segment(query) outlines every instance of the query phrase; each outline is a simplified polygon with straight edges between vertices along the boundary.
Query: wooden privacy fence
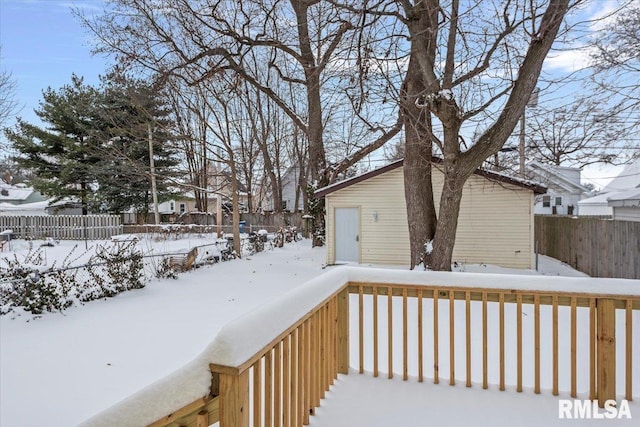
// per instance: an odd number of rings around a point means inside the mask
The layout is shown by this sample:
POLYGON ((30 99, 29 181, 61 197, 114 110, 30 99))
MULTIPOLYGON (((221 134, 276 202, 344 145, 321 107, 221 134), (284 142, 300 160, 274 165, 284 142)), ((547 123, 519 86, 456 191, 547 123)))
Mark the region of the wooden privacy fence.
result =
POLYGON ((119 215, 52 215, 50 216, 0 216, 0 231, 11 229, 15 237, 25 239, 40 239, 48 237, 63 240, 79 240, 88 239, 92 240, 107 239, 114 235, 123 233, 119 215))
POLYGON ((435 384, 445 377, 452 386, 461 380, 468 388, 475 384, 486 389, 493 383, 501 390, 523 391, 530 381, 535 394, 549 388, 554 396, 563 392, 596 400, 602 408, 606 400, 621 397, 631 400, 639 385, 637 359, 634 367, 634 330, 640 322, 640 291, 634 281, 613 279, 527 277, 485 274, 413 272, 341 267, 313 280, 276 301, 226 326, 207 350, 193 364, 85 422, 83 426, 207 426, 219 421, 221 427, 270 426, 305 426, 339 373, 347 374, 349 365, 357 366, 359 372, 371 371, 376 378, 384 369, 389 379, 399 372, 405 381, 415 376, 421 382, 430 375, 435 384), (184 392, 183 403, 176 402, 175 390, 184 392))
POLYGON ((634 279, 640 279, 640 222, 608 220, 596 218, 535 215, 535 238, 539 246, 539 253, 558 259, 593 277, 612 277, 634 279))

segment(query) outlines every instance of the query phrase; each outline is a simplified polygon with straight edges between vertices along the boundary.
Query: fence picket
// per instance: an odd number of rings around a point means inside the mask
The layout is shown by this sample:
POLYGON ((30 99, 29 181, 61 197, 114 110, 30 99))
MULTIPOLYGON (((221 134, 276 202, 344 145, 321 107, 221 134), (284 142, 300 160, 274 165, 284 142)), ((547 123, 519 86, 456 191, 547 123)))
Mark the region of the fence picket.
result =
POLYGON ((16 238, 23 239, 43 239, 49 237, 62 240, 103 240, 123 232, 123 228, 120 222, 120 217, 116 215, 47 215, 45 216, 0 216, 0 230, 12 230, 16 238))
POLYGON ((587 274, 592 277, 610 277, 634 279, 640 279, 640 226, 640 222, 612 220, 586 217, 571 217, 536 215, 535 220, 535 237, 539 245, 539 253, 558 259, 587 274))

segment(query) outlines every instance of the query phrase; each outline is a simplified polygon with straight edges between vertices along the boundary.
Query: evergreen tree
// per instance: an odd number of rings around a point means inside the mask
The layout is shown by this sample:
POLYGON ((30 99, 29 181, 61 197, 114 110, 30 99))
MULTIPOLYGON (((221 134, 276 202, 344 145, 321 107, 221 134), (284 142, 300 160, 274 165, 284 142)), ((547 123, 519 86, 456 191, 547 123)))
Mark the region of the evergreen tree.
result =
POLYGON ((117 73, 113 73, 102 80, 102 104, 95 124, 104 142, 105 152, 101 169, 104 173, 97 176, 98 186, 97 197, 101 210, 118 213, 132 207, 141 212, 146 213, 152 210, 151 180, 149 138, 151 137, 153 147, 157 193, 160 201, 169 199, 172 195, 168 184, 175 175, 174 169, 179 162, 176 157, 176 151, 171 143, 170 132, 172 125, 162 94, 143 82, 129 79, 117 73))
POLYGON ((87 214, 87 208, 94 196, 95 170, 101 161, 99 146, 101 140, 96 137, 92 124, 99 94, 95 89, 84 84, 82 78, 73 75, 71 83, 56 91, 50 88, 43 91, 43 99, 40 103, 40 108, 34 111, 47 127, 39 127, 19 119, 16 128, 7 130, 6 135, 16 151, 20 153, 14 159, 18 165, 34 172, 32 183, 35 189, 57 200, 68 198, 82 203, 83 214, 87 214))
POLYGON ((163 104, 162 97, 150 87, 138 81, 128 80, 114 73, 103 79, 100 88, 95 88, 84 84, 82 78, 73 75, 71 83, 56 91, 50 88, 43 92, 43 99, 36 113, 46 127, 41 127, 19 120, 16 129, 5 131, 18 154, 14 160, 21 166, 34 172, 33 187, 56 200, 69 199, 82 203, 83 211, 119 213, 133 207, 143 212, 151 211, 151 181, 149 149, 149 129, 152 135, 158 194, 160 201, 171 196, 167 183, 173 175, 172 169, 178 164, 175 151, 169 147, 169 131, 171 125, 167 108, 163 104))

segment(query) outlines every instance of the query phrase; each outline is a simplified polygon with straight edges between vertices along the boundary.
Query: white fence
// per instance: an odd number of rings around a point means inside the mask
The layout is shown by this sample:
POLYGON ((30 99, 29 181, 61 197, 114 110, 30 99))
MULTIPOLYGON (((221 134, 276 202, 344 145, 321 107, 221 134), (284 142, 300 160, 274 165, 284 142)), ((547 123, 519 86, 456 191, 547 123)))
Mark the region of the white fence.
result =
POLYGON ((31 239, 40 239, 48 237, 63 240, 79 240, 88 239, 92 240, 107 239, 114 235, 123 233, 119 215, 53 215, 51 216, 0 216, 0 232, 7 230, 12 230, 14 238, 31 239))

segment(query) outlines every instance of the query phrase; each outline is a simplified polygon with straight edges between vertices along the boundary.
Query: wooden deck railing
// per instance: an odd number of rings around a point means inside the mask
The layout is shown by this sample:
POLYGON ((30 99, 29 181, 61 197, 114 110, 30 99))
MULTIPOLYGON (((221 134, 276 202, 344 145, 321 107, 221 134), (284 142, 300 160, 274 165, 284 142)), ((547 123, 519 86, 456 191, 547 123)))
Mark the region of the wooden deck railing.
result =
POLYGON ((233 367, 212 363, 210 367, 213 380, 212 395, 221 396, 220 426, 301 426, 309 423, 309 419, 339 373, 348 374, 348 292, 346 288, 329 297, 310 312, 280 334, 256 354, 241 365, 233 367))
POLYGON ((475 382, 484 389, 495 383, 501 391, 513 386, 519 392, 530 386, 536 394, 547 388, 556 396, 567 378, 567 390, 573 398, 584 392, 584 398, 597 399, 602 407, 606 400, 622 396, 630 401, 633 396, 634 374, 640 367, 633 365, 633 324, 640 321, 640 284, 636 281, 616 279, 524 278, 520 276, 406 272, 340 267, 293 291, 282 299, 224 328, 210 347, 191 368, 175 373, 173 378, 99 414, 83 425, 90 426, 113 425, 191 426, 204 427, 219 421, 221 427, 289 427, 306 425, 339 373, 347 374, 350 362, 362 373, 369 369, 376 377, 384 370, 389 378, 400 372, 404 381, 415 376, 419 382, 430 375, 436 384, 444 376, 452 386, 461 379, 470 388, 475 382), (203 396, 187 404, 168 403, 158 408, 158 401, 176 390, 185 390, 186 395, 203 396), (616 366, 616 353, 621 348, 624 354, 622 366, 616 366), (578 369, 583 360, 588 360, 588 369, 578 369), (616 372, 624 384, 616 388, 616 372), (455 373, 458 366, 464 366, 462 375, 455 373), (524 281, 532 291, 517 283, 524 281), (135 416, 136 412, 147 411, 143 416, 135 416), (623 333, 616 329, 616 322, 622 327, 623 333))
POLYGON ((542 356, 545 352, 551 356, 549 371, 552 395, 558 395, 561 374, 568 378, 570 396, 576 398, 578 394, 578 381, 588 384, 588 399, 597 399, 602 407, 607 399, 616 399, 616 338, 623 340, 624 354, 624 398, 631 401, 633 392, 633 310, 640 311, 640 297, 631 295, 590 294, 581 292, 552 292, 460 287, 375 284, 350 281, 349 291, 358 295, 358 337, 359 373, 365 372, 365 354, 371 353, 373 376, 379 376, 379 358, 382 353, 387 360, 387 374, 390 379, 394 374, 394 353, 400 353, 403 380, 408 380, 409 359, 414 357, 417 365, 417 380, 423 382, 425 375, 425 366, 432 366, 431 375, 435 384, 439 383, 442 352, 447 354, 448 376, 449 385, 456 385, 456 367, 461 364, 456 352, 462 352, 464 361, 464 382, 467 387, 472 387, 474 360, 480 367, 482 389, 489 387, 489 369, 495 369, 499 374, 498 388, 505 391, 507 355, 515 362, 515 387, 517 392, 523 392, 523 372, 533 372, 533 392, 541 393, 542 356), (569 371, 560 373, 560 332, 568 329, 569 371), (524 314, 523 310, 526 305, 533 314, 531 335, 523 332, 524 314), (531 363, 525 367, 524 356, 524 336, 530 336, 533 355, 531 363), (579 354, 578 335, 579 329, 587 329, 581 336, 588 339, 587 355, 579 354), (619 308, 624 314, 624 334, 616 334, 616 312, 619 308), (549 308, 550 326, 545 332, 541 328, 542 316, 540 310, 545 307, 549 308), (511 348, 506 345, 508 321, 515 326, 515 339, 511 348), (489 314, 493 310, 497 315, 494 340, 490 339, 489 314), (493 342, 498 349, 497 364, 490 366, 489 349, 493 342), (427 334, 431 334, 430 363, 426 363, 424 339, 427 334), (577 313, 580 308, 588 311, 587 325, 579 325, 577 313), (415 354, 409 353, 410 321, 415 325, 413 335, 415 354), (380 326, 380 300, 386 307, 386 317, 383 330, 380 326), (425 301, 429 306, 431 330, 425 329, 425 301), (457 310, 463 310, 464 327, 456 327, 457 310), (448 321, 443 326, 440 311, 443 306, 448 310, 448 321), (457 335, 462 330, 464 346, 461 351, 457 348, 457 335), (577 369, 579 355, 581 360, 588 360, 588 369, 577 369), (564 307, 568 325, 561 325, 559 313, 564 307), (387 349, 379 348, 380 335, 386 335, 387 349), (415 300, 413 316, 409 316, 409 300, 415 300), (471 320, 475 310, 480 312, 478 325, 471 320), (364 317, 369 307, 371 321, 365 324, 364 317), (508 319, 505 314, 509 305, 515 307, 508 319), (372 343, 370 348, 365 348, 364 339, 368 336, 372 343), (400 314, 394 317, 394 307, 401 304, 400 314), (393 321, 401 320, 400 329, 392 327, 393 321), (473 341, 482 343, 476 350, 472 345, 473 341), (442 350, 441 341, 446 341, 448 348, 442 350), (365 296, 371 296, 371 301, 364 302, 365 296), (401 337, 395 337, 394 333, 400 331, 401 337))

